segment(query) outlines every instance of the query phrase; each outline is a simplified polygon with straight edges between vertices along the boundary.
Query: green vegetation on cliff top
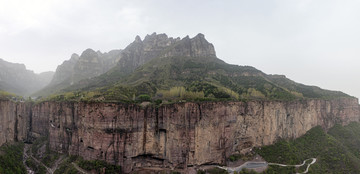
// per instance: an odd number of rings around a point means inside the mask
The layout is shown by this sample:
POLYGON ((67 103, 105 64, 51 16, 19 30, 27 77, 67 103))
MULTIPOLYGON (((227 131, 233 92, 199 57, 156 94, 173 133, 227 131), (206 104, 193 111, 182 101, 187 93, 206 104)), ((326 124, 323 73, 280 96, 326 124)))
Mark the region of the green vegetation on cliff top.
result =
POLYGON ((19 100, 23 98, 18 96, 17 95, 12 93, 0 90, 0 100, 10 100, 8 99, 13 100, 19 100))
POLYGON ((139 67, 132 73, 125 74, 121 71, 116 70, 117 67, 102 75, 93 79, 83 81, 66 89, 59 93, 49 96, 44 100, 55 100, 59 101, 63 100, 86 101, 116 101, 131 102, 138 101, 139 96, 144 95, 150 96, 151 100, 180 101, 178 100, 197 101, 222 100, 290 100, 311 98, 330 99, 350 96, 341 92, 325 90, 318 87, 308 86, 291 81, 284 76, 274 75, 267 75, 260 71, 250 66, 244 66, 230 65, 215 57, 160 57, 154 59, 139 67), (80 84, 86 84, 85 86, 80 84))

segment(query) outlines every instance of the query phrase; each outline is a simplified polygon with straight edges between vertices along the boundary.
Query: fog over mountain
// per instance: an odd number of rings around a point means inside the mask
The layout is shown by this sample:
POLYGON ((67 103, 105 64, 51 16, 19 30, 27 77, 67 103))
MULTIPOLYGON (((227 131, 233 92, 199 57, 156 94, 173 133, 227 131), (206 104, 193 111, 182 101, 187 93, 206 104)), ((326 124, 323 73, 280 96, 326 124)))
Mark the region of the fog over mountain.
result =
POLYGON ((37 74, 30 70, 26 69, 25 65, 23 64, 14 63, 3 61, 5 60, 0 59, 0 90, 2 90, 17 94, 18 95, 24 96, 28 96, 34 92, 41 89, 50 82, 54 74, 55 73, 51 71, 38 74, 37 74))
POLYGON ((318 0, 184 0, 180 1, 158 0, 75 0, 14 0, 10 1, 0 0, 0 173, 59 173, 63 174, 82 173, 132 174, 137 173, 225 174, 230 173, 339 173, 360 174, 360 80, 360 58, 360 1, 318 0))
POLYGON ((73 53, 81 54, 83 50, 90 48, 104 52, 111 50, 125 47, 137 35, 143 36, 152 32, 163 33, 173 36, 183 36, 188 35, 193 38, 197 33, 204 33, 215 46, 218 57, 229 63, 241 65, 250 65, 270 74, 286 74, 289 78, 301 83, 319 86, 327 89, 338 90, 360 97, 360 83, 352 78, 360 76, 358 46, 360 23, 359 1, 305 0, 298 1, 276 0, 265 1, 261 0, 249 1, 191 1, 187 0, 179 2, 167 1, 101 1, 46 1, 42 0, 28 1, 15 0, 13 1, 0 1, 0 57, 9 62, 23 63, 30 69, 38 73, 45 71, 53 71, 73 53))

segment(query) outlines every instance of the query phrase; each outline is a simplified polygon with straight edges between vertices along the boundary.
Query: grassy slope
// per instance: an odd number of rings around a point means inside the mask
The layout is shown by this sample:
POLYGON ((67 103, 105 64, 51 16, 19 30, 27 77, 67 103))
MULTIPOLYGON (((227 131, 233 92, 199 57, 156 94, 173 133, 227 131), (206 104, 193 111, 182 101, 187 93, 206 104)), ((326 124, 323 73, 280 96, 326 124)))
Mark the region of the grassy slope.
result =
POLYGON ((256 150, 266 161, 285 164, 301 164, 303 160, 314 157, 319 160, 309 168, 309 173, 360 173, 360 123, 352 123, 344 127, 337 125, 330 129, 327 133, 322 130, 321 127, 316 127, 307 132, 305 135, 295 140, 287 141, 282 140, 273 145, 267 146, 256 150))
POLYGON ((267 75, 253 67, 232 65, 228 64, 217 58, 211 58, 199 57, 195 58, 187 57, 167 57, 165 58, 156 58, 137 68, 133 73, 125 74, 115 68, 104 74, 96 78, 81 82, 74 86, 67 88, 63 94, 67 92, 73 93, 71 99, 88 98, 102 98, 106 101, 131 101, 134 97, 143 94, 147 94, 154 98, 162 98, 156 93, 160 90, 169 90, 173 87, 184 87, 187 91, 194 92, 204 92, 204 96, 205 100, 213 98, 231 98, 237 100, 249 99, 284 100, 293 100, 299 98, 318 98, 327 99, 343 97, 350 97, 340 92, 324 90, 317 87, 308 86, 296 83, 282 76, 277 76, 267 75), (87 92, 92 92, 96 95, 87 96, 87 92))

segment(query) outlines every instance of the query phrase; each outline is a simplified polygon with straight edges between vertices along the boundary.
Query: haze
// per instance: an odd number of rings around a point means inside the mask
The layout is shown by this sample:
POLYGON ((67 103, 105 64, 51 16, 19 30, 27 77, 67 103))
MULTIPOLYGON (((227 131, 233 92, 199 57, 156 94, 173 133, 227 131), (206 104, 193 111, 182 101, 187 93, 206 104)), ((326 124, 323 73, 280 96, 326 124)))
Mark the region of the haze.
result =
POLYGON ((360 20, 359 1, 303 0, 280 0, 222 1, 210 0, 196 1, 185 0, 181 1, 169 0, 128 1, 62 0, 40 0, 24 1, 14 0, 10 1, 0 0, 0 58, 10 62, 23 63, 30 69, 36 72, 52 71, 73 53, 81 54, 87 47, 104 52, 114 49, 123 48, 135 39, 136 34, 142 37, 153 32, 165 33, 169 36, 175 37, 194 36, 198 33, 204 33, 208 41, 213 43, 217 52, 217 56, 229 63, 241 65, 251 65, 269 74, 283 74, 295 81, 306 84, 319 86, 326 89, 339 90, 360 98, 360 83, 357 79, 360 74, 359 63, 360 51, 360 20))

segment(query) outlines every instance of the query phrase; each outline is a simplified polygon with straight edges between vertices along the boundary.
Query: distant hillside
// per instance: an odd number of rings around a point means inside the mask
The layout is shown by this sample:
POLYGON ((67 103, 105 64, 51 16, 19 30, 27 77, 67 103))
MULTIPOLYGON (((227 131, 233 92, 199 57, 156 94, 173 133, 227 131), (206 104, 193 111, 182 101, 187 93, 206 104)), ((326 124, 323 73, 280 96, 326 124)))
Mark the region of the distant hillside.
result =
MULTIPOLYGON (((100 76, 96 76, 96 73, 89 78, 82 77, 81 80, 66 88, 57 92, 58 95, 53 95, 52 98, 77 100, 82 99, 86 100, 109 101, 133 101, 144 97, 148 100, 153 100, 160 99, 168 101, 179 100, 212 100, 216 99, 227 100, 246 100, 250 99, 267 100, 291 100, 303 98, 318 98, 327 99, 350 96, 341 92, 325 90, 318 87, 308 86, 294 82, 281 75, 268 75, 250 66, 241 66, 228 64, 216 57, 214 46, 206 40, 204 34, 199 34, 193 38, 186 37, 182 39, 178 38, 174 39, 163 34, 154 34, 146 36, 144 40, 137 36, 134 42, 132 43, 119 53, 119 60, 116 66, 100 76)), ((86 72, 100 72, 99 67, 90 66, 93 70, 87 69, 86 72)))
POLYGON ((28 96, 32 93, 42 88, 49 83, 52 78, 54 74, 54 72, 45 72, 40 74, 36 74, 32 71, 26 69, 25 65, 16 63, 11 63, 0 59, 0 90, 7 91, 22 96, 28 96))
MULTIPOLYGON (((327 132, 326 132, 319 126, 312 129, 303 136, 297 139, 289 141, 282 140, 272 145, 255 150, 268 162, 286 164, 301 164, 303 160, 311 158, 317 158, 317 162, 309 168, 309 173, 360 173, 360 123, 355 122, 346 126, 336 125, 327 132)), ((281 167, 273 170, 277 173, 281 173, 281 167)))
POLYGON ((86 49, 79 57, 77 54, 73 54, 70 59, 65 61, 60 65, 57 68, 51 83, 42 89, 33 94, 32 96, 46 96, 50 94, 55 93, 74 84, 81 80, 90 78, 98 76, 106 72, 116 65, 120 58, 119 54, 121 53, 121 50, 113 50, 107 53, 101 53, 100 51, 96 52, 91 49, 86 49))

